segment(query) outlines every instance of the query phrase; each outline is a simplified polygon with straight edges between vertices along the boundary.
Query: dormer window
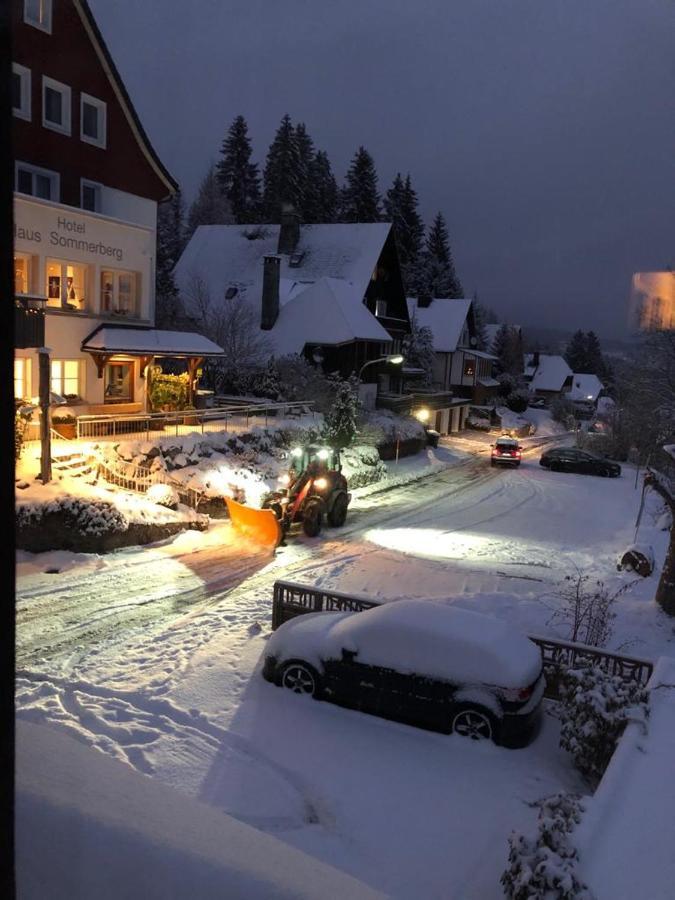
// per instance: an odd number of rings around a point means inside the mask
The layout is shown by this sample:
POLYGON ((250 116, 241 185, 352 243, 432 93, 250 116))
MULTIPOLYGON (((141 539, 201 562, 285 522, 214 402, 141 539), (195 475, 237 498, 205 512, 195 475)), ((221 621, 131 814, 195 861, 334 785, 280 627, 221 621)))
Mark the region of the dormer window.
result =
POLYGON ((51 34, 52 10, 52 0, 24 0, 24 22, 30 25, 51 34))
POLYGON ((375 314, 378 318, 387 316, 387 300, 376 300, 375 307, 375 314))
POLYGON ((300 267, 304 258, 306 252, 297 252, 290 255, 289 260, 289 268, 296 268, 300 267))

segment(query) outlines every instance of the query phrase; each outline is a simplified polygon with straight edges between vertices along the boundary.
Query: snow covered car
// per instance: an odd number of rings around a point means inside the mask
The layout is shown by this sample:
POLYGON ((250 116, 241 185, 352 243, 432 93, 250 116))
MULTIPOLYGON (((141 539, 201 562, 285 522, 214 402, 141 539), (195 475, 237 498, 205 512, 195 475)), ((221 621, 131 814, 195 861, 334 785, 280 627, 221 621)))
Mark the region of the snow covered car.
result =
POLYGON ((410 599, 390 602, 364 611, 342 613, 326 612, 303 614, 283 624, 268 640, 262 673, 266 680, 297 693, 434 730, 465 736, 473 740, 489 739, 506 746, 523 746, 535 735, 540 716, 545 683, 539 647, 505 622, 439 601, 410 599))
POLYGON ((491 459, 491 466, 502 465, 520 466, 522 454, 522 449, 517 440, 513 438, 504 436, 499 438, 492 446, 491 459))
POLYGON ((621 465, 610 460, 587 451, 569 447, 557 447, 545 451, 540 458, 540 465, 553 471, 572 472, 583 474, 593 474, 608 477, 617 477, 621 475, 621 465))

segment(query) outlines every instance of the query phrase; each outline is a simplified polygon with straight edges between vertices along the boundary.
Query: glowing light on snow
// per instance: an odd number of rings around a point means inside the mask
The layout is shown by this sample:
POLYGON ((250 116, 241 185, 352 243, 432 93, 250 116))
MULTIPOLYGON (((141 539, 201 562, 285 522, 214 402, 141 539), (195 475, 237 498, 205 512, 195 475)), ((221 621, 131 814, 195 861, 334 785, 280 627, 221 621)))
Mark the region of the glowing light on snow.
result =
POLYGON ((365 534, 365 539, 380 546, 407 554, 427 558, 443 559, 450 558, 455 559, 469 557, 487 557, 489 547, 494 547, 494 539, 464 532, 446 532, 439 529, 411 528, 400 528, 388 529, 382 528, 369 530, 365 534))
POLYGON ((424 422, 428 421, 430 416, 430 412, 428 408, 424 407, 415 411, 414 415, 420 422, 424 422))

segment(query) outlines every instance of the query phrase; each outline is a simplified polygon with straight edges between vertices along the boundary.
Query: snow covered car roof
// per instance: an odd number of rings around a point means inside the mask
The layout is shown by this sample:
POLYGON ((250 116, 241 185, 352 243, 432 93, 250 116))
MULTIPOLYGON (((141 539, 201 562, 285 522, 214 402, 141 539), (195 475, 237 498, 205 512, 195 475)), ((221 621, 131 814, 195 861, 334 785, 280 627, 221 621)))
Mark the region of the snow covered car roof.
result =
POLYGON ((358 661, 365 664, 390 668, 402 673, 414 673, 452 682, 480 683, 512 688, 528 685, 538 677, 542 667, 540 651, 525 635, 500 620, 435 600, 406 599, 387 603, 359 613, 321 613, 302 615, 281 626, 269 639, 265 654, 280 660, 300 658, 320 668, 323 660, 341 658, 343 649, 355 653, 358 661))

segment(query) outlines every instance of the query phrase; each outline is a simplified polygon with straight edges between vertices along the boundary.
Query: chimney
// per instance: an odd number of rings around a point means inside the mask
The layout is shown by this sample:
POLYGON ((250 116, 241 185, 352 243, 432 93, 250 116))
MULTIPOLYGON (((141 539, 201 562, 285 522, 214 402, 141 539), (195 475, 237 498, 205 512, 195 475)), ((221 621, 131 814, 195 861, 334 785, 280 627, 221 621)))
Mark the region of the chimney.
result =
POLYGON ((295 252, 299 241, 300 233, 300 217, 292 205, 284 204, 282 208, 280 229, 279 233, 277 253, 290 255, 295 252))
POLYGON ((269 330, 273 328, 278 316, 279 310, 280 261, 279 256, 264 256, 264 263, 261 317, 261 330, 269 330))
POLYGON ((417 304, 418 308, 428 308, 432 302, 432 298, 431 293, 427 290, 421 289, 419 293, 417 300, 417 304))

